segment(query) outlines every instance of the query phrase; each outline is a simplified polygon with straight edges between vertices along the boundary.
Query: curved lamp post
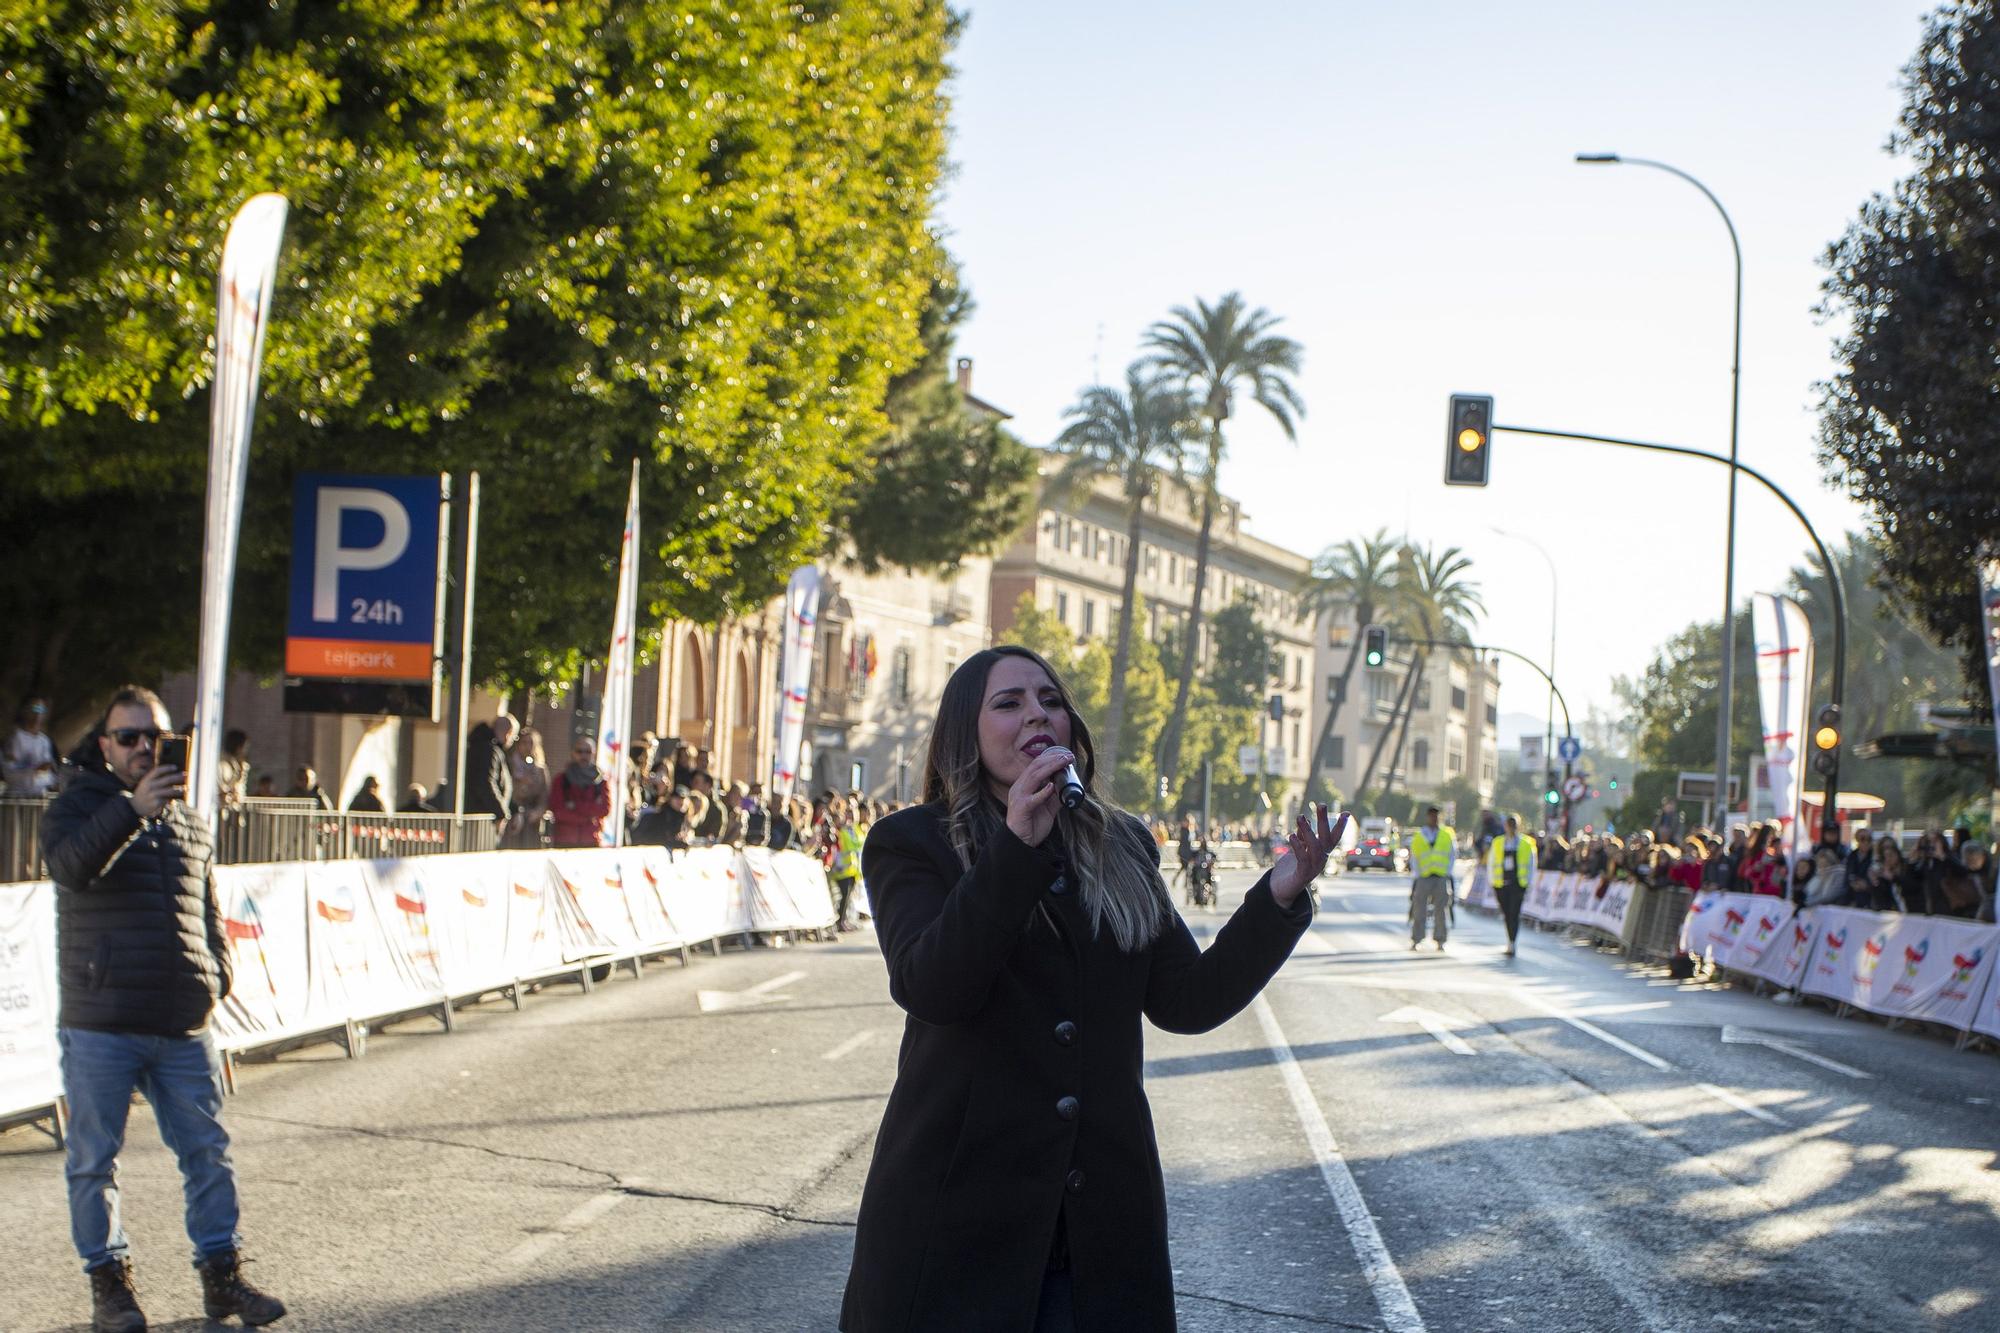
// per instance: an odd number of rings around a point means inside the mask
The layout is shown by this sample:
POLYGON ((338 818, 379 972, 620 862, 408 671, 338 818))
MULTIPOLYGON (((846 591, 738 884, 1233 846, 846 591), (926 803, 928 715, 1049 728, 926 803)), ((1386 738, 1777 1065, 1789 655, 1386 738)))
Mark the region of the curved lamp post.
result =
POLYGON ((1734 653, 1733 580, 1737 491, 1742 309, 1742 255, 1734 223, 1716 196, 1695 177, 1673 166, 1657 161, 1625 157, 1614 153, 1578 153, 1575 158, 1578 163, 1632 165, 1657 169, 1682 179, 1700 191, 1714 207, 1727 227, 1735 260, 1734 336, 1732 354, 1732 386, 1725 566, 1725 596, 1723 616, 1716 770, 1717 807, 1725 807, 1730 769, 1730 741, 1734 653))

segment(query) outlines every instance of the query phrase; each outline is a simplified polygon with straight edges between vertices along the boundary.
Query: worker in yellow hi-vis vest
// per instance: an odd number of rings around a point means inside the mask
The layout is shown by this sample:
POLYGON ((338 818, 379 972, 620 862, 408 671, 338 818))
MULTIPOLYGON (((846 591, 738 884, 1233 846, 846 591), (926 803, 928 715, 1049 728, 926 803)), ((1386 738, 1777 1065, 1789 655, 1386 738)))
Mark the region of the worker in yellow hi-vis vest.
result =
POLYGON ((1410 851, 1414 879, 1410 910, 1412 941, 1411 948, 1416 949, 1425 932, 1427 914, 1432 918, 1432 936, 1440 952, 1446 944, 1452 893, 1452 867, 1456 837, 1452 829, 1441 826, 1441 809, 1433 804, 1426 808, 1424 824, 1413 833, 1410 851))

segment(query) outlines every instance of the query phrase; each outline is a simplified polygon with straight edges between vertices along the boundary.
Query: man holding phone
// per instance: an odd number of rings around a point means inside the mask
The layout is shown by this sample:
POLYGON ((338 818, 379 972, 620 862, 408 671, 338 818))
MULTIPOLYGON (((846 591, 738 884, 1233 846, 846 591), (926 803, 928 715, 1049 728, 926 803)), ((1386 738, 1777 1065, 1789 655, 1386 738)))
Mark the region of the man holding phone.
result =
POLYGON ((171 734, 169 715, 153 691, 130 685, 118 690, 94 732, 96 752, 45 815, 40 838, 57 894, 60 1052, 69 1119, 65 1148, 72 1237, 92 1286, 94 1330, 143 1330, 118 1203, 117 1162, 135 1089, 150 1102, 162 1137, 177 1156, 184 1184, 186 1220, 209 1317, 239 1316, 247 1326, 269 1323, 286 1313, 283 1304, 244 1281, 240 1270, 237 1190, 227 1135, 220 1122, 223 1072, 208 1024, 214 1007, 229 992, 231 972, 222 912, 214 893, 211 834, 204 820, 185 804, 186 737, 171 734))

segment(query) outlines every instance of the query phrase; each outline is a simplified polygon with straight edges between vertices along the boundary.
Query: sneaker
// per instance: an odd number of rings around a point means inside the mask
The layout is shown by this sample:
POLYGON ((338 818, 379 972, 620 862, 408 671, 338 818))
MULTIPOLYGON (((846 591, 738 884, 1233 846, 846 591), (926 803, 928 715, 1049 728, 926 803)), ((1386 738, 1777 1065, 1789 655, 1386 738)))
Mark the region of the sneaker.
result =
POLYGON ((1514 944, 1510 942, 1506 947, 1504 951, 1504 956, 1511 958, 1516 956, 1516 949, 1514 944))
POLYGON ((92 1285, 92 1333, 143 1333, 147 1326, 146 1319, 137 1302, 131 1279, 131 1267, 128 1259, 120 1258, 89 1270, 87 1274, 92 1285))
POLYGON ((280 1301, 256 1288, 242 1276, 240 1255, 232 1249, 202 1261, 198 1268, 202 1285, 205 1311, 210 1319, 221 1319, 233 1314, 239 1316, 246 1326, 264 1325, 281 1318, 287 1310, 280 1301))

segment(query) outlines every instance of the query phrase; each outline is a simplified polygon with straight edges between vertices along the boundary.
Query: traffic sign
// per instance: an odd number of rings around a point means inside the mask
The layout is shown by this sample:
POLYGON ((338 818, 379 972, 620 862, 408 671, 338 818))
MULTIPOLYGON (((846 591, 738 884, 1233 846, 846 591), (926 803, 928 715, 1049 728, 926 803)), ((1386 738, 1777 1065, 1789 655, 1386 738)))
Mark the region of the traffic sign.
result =
POLYGON ((1582 778, 1577 776, 1572 776, 1565 781, 1563 789, 1566 796, 1572 801, 1579 801, 1585 797, 1587 790, 1586 785, 1582 778))
POLYGON ((1579 740, 1573 736, 1566 736, 1558 743, 1558 755, 1566 763, 1574 763, 1580 756, 1583 748, 1579 740))

